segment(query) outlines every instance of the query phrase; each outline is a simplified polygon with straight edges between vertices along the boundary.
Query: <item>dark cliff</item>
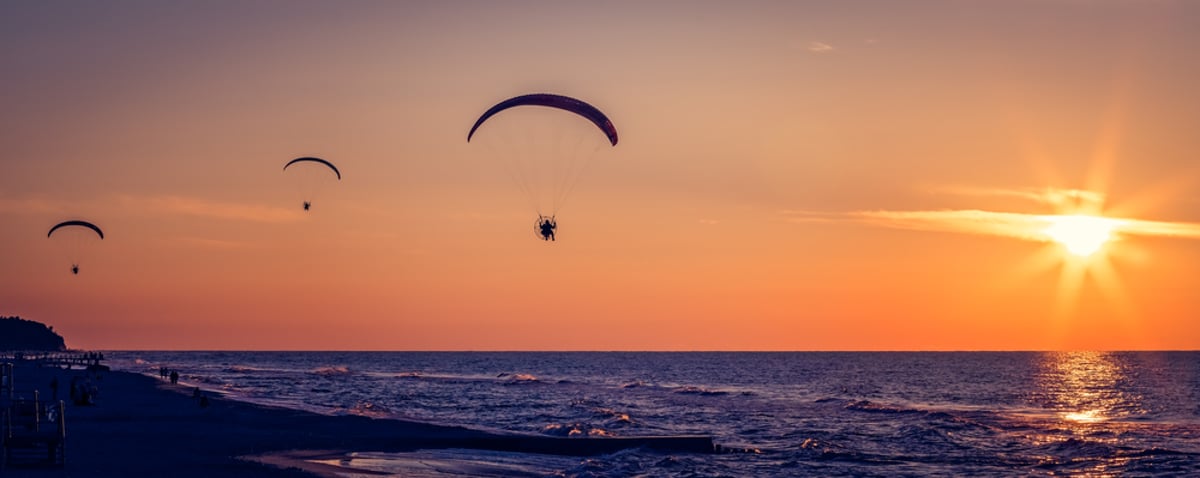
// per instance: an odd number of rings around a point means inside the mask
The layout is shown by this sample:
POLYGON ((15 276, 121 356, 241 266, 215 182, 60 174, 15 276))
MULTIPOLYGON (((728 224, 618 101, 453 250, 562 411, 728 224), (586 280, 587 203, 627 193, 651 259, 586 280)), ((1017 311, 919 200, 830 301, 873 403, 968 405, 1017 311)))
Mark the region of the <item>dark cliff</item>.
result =
POLYGON ((52 327, 48 327, 41 323, 16 317, 0 317, 0 350, 28 350, 51 351, 66 350, 64 338, 54 332, 52 327))

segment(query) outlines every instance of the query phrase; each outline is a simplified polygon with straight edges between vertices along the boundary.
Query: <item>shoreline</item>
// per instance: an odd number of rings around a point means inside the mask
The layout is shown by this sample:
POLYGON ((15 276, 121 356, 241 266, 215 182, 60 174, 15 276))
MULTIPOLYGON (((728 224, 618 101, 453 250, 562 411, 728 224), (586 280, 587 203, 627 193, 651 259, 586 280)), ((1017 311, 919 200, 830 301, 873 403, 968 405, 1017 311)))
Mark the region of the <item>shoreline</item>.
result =
POLYGON ((311 476, 319 478, 343 478, 345 473, 353 473, 357 475, 382 476, 389 476, 391 474, 378 471, 348 466, 339 466, 316 462, 313 460, 342 460, 351 452, 346 450, 289 450, 236 457, 240 460, 257 463, 280 470, 297 470, 311 476))
POLYGON ((684 452, 713 453, 711 437, 564 438, 483 431, 460 426, 440 425, 397 419, 346 415, 336 416, 233 400, 217 393, 203 392, 208 402, 205 407, 192 395, 193 388, 137 373, 117 370, 96 373, 35 366, 32 362, 16 362, 14 372, 16 396, 32 396, 32 390, 39 390, 41 400, 51 399, 50 382, 55 379, 61 384, 57 398, 66 402, 65 419, 67 438, 64 468, 5 468, 4 477, 70 476, 103 478, 133 476, 222 477, 332 477, 339 473, 376 474, 369 470, 349 469, 308 460, 343 458, 353 452, 378 452, 397 453, 428 449, 455 448, 578 456, 598 455, 627 448, 644 447, 684 452), (68 385, 74 377, 87 377, 98 389, 94 406, 82 406, 70 403, 68 385))

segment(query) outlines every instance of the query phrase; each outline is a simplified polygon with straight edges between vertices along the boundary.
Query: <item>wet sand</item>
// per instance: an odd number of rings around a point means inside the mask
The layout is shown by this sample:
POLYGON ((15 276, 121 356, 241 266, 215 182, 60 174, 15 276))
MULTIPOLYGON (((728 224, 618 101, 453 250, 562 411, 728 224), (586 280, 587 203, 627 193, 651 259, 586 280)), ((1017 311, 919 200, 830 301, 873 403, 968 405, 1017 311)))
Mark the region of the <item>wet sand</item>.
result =
MULTIPOLYGON (((684 437, 609 439, 569 439, 485 432, 461 427, 355 416, 332 416, 239 402, 207 393, 209 404, 203 408, 192 395, 193 388, 138 374, 114 371, 92 376, 99 392, 94 406, 66 404, 66 467, 41 469, 9 467, 2 472, 4 477, 119 477, 142 476, 201 477, 288 477, 335 476, 333 472, 371 473, 364 470, 350 470, 311 461, 335 459, 350 451, 404 452, 428 448, 464 448, 586 456, 638 446, 696 452, 712 452, 712 443, 709 437, 684 437)), ((58 398, 66 401, 72 377, 92 375, 79 370, 62 370, 19 364, 14 372, 17 396, 39 389, 42 400, 50 399, 50 382, 56 375, 59 383, 58 398)))

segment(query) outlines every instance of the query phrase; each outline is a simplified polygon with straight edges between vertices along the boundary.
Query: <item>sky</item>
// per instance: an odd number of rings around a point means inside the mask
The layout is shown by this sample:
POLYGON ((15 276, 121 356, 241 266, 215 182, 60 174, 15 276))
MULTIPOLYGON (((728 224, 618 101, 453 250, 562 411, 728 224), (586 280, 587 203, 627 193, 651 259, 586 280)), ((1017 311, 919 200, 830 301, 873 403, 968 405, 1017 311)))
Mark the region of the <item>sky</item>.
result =
MULTIPOLYGON (((1200 303, 1195 270, 1200 261, 1200 95, 1198 3, 1166 0, 864 1, 812 2, 143 1, 77 2, 50 0, 6 2, 0 25, 0 313, 48 323, 74 348, 118 350, 1118 350, 1200 348, 1200 303), (584 171, 558 212, 556 241, 541 241, 529 228, 539 214, 493 148, 466 141, 466 132, 485 109, 509 97, 538 91, 574 96, 604 111, 621 135, 618 145, 589 150, 584 171), (306 155, 335 162, 344 177, 303 196, 285 162, 306 155), (104 240, 84 241, 77 260, 46 230, 71 218, 92 221, 105 230, 104 240), (1076 255, 1053 227, 1088 232, 1061 216, 1104 217, 1095 253, 1076 255)), ((490 118, 491 135, 518 114, 490 118)))

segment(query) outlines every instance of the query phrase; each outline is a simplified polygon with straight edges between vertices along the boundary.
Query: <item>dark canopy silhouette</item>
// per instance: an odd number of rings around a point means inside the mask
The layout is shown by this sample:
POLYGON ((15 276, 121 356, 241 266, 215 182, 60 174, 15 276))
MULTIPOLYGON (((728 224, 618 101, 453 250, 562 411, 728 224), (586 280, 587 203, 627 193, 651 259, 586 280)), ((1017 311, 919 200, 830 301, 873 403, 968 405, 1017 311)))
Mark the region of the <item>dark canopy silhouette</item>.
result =
POLYGON ((578 99, 560 95, 540 93, 518 96, 503 101, 495 105, 482 114, 473 126, 468 134, 468 142, 479 127, 491 117, 504 110, 515 107, 529 105, 556 108, 564 110, 580 115, 595 124, 607 137, 614 147, 618 141, 618 135, 612 123, 603 112, 591 105, 578 99))
POLYGON ((92 230, 102 239, 104 238, 104 234, 100 228, 90 222, 78 220, 71 220, 62 222, 52 227, 47 234, 49 238, 57 230, 64 227, 73 226, 78 226, 88 228, 92 230))
POLYGON ((334 173, 339 181, 341 178, 340 171, 333 164, 326 160, 314 157, 300 157, 292 160, 285 164, 283 169, 287 170, 288 166, 298 162, 313 162, 325 165, 334 172, 334 173))

